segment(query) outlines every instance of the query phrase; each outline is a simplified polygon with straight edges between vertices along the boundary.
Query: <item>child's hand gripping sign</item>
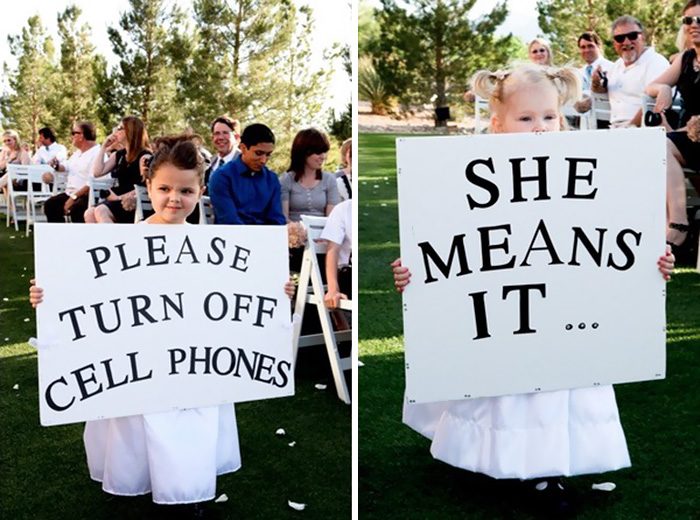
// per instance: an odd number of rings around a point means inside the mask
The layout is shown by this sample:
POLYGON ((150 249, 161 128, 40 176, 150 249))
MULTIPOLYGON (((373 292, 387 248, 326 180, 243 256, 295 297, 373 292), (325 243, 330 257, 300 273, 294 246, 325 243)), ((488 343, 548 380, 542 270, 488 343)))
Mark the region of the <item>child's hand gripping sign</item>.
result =
POLYGON ((291 395, 294 391, 289 297, 283 291, 288 277, 286 228, 282 226, 167 226, 161 225, 89 226, 50 224, 36 226, 36 284, 44 290, 43 303, 37 307, 41 420, 44 425, 58 424, 291 395))
POLYGON ((657 260, 664 250, 665 209, 665 136, 662 129, 533 133, 468 137, 399 139, 397 143, 401 253, 403 266, 409 266, 413 277, 403 293, 406 356, 407 400, 415 403, 542 391, 662 378, 665 374, 665 284, 657 269, 657 260))

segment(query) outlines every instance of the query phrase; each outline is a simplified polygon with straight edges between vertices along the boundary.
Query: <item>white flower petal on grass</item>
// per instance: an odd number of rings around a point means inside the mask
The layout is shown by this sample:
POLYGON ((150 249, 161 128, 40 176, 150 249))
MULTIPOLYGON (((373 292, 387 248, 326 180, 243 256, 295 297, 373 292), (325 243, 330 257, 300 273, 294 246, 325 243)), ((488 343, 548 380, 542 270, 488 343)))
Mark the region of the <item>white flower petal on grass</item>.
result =
POLYGON ((25 271, 28 269, 25 267, 22 269, 25 271))
POLYGON ((216 503, 220 503, 227 502, 229 499, 227 495, 225 494, 223 494, 217 498, 214 502, 216 503))
POLYGON ((30 318, 26 318, 22 321, 27 322, 31 321, 30 320, 30 318))
POLYGON ((17 237, 13 236, 10 236, 10 239, 14 239, 17 237))
POLYGON ((360 367, 364 366, 364 363, 360 360, 358 360, 358 367, 360 367))
POLYGON ((288 500, 288 503, 289 507, 298 511, 302 511, 306 508, 306 504, 298 503, 288 500))
POLYGON ((363 216, 369 216, 369 213, 363 213, 363 216))
POLYGON ((282 428, 280 428, 276 430, 275 434, 278 435, 283 436, 281 435, 286 435, 286 433, 284 429, 282 428))
POLYGON ((5 297, 1 300, 5 302, 9 301, 9 298, 5 297))
POLYGON ((377 185, 373 185, 374 190, 375 189, 377 189, 381 186, 377 185))
POLYGON ((13 386, 13 390, 19 390, 19 386, 20 385, 16 384, 13 386))
POLYGON ((386 181, 388 180, 388 177, 386 177, 382 178, 386 181))
POLYGON ((615 484, 611 482, 603 482, 605 483, 593 484, 591 489, 596 490, 610 492, 614 490, 616 488, 616 484, 615 484))
POLYGON ((327 387, 327 385, 325 384, 316 384, 315 387, 318 390, 325 390, 327 387))
POLYGON ((9 339, 11 338, 7 337, 3 340, 8 341, 9 341, 9 339))
POLYGON ((380 204, 382 207, 386 207, 388 205, 386 203, 382 203, 380 204))
POLYGON ((291 441, 293 442, 288 443, 289 448, 290 447, 294 447, 296 445, 296 441, 291 441))

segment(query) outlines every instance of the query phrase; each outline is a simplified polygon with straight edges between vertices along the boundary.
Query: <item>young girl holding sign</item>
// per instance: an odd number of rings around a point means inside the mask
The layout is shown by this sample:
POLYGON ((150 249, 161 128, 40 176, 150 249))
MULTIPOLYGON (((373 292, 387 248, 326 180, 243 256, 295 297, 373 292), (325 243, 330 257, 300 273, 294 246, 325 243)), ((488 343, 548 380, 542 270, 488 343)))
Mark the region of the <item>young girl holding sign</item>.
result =
MULTIPOLYGON (((231 403, 225 405, 115 418, 87 422, 84 435, 85 448, 91 477, 102 483, 103 490, 114 495, 133 496, 151 493, 156 504, 187 504, 180 513, 201 519, 207 515, 200 503, 215 498, 216 476, 238 470, 241 464, 234 407, 231 403)), ((148 192, 155 213, 145 221, 149 224, 185 224, 185 219, 196 208, 201 195, 204 172, 203 160, 190 136, 161 138, 156 144, 156 150, 150 165, 147 183, 148 192)), ((43 301, 43 290, 35 285, 33 279, 30 291, 30 302, 35 307, 43 301)), ((293 282, 285 284, 285 291, 291 299, 294 291, 293 282)))
MULTIPOLYGON (((457 467, 484 474, 497 479, 517 479, 530 481, 536 497, 542 499, 542 505, 554 514, 566 513, 570 508, 559 477, 609 471, 631 466, 612 386, 598 387, 422 404, 404 404, 403 422, 431 440, 431 453, 435 458, 457 467)), ((577 76, 572 70, 527 65, 512 71, 480 72, 473 77, 474 90, 479 96, 489 100, 492 113, 491 129, 495 133, 542 132, 560 131, 564 123, 559 107, 578 96, 579 89, 577 76)), ((402 292, 410 280, 411 272, 398 259, 392 264, 396 288, 402 292)), ((675 263, 669 248, 658 261, 658 269, 667 281, 675 263)))

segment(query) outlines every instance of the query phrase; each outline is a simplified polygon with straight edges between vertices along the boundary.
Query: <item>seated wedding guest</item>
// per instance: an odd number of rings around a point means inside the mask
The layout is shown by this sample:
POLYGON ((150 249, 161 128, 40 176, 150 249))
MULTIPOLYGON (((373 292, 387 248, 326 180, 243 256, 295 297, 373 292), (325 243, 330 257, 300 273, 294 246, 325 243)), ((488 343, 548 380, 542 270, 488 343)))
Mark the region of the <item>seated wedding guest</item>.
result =
POLYGON ((31 160, 32 164, 48 164, 55 156, 60 162, 64 162, 67 158, 67 151, 65 146, 56 142, 56 138, 53 129, 45 127, 38 130, 37 150, 31 160))
MULTIPOLYGON (((50 198, 44 203, 44 211, 48 222, 65 222, 65 215, 70 215, 72 222, 84 223, 84 214, 88 205, 88 180, 93 175, 94 163, 98 161, 100 148, 95 142, 96 136, 94 126, 88 122, 79 122, 74 125, 72 132, 72 144, 75 150, 69 159, 65 162, 60 162, 57 156, 50 159, 49 163, 57 173, 66 172, 67 176, 65 191, 50 198)), ((48 183, 55 182, 54 174, 46 172, 43 176, 44 182, 48 183)))
POLYGON ((677 248, 684 243, 690 230, 686 208, 687 204, 684 167, 700 170, 700 144, 689 137, 688 124, 691 119, 700 116, 700 93, 697 88, 700 77, 699 57, 700 53, 700 0, 690 0, 684 5, 682 21, 686 37, 693 46, 684 52, 668 69, 646 88, 646 93, 657 100, 653 111, 662 114, 672 105, 674 86, 681 97, 684 107, 681 115, 680 128, 674 132, 665 121, 665 115, 658 120, 667 127, 667 214, 668 218, 666 236, 667 241, 674 249, 674 254, 678 253, 677 248))
POLYGON ((286 221, 282 211, 280 193, 280 183, 276 174, 265 166, 274 149, 275 137, 271 129, 264 125, 255 123, 245 128, 241 136, 240 155, 222 167, 211 177, 208 188, 217 224, 247 224, 284 225, 286 221))
POLYGON ((2 136, 3 147, 0 153, 0 173, 5 173, 0 179, 0 189, 7 187, 7 174, 6 172, 8 164, 30 164, 30 159, 29 154, 21 148, 21 142, 18 133, 14 130, 6 130, 2 136))
MULTIPOLYGON (((289 169, 282 177, 280 181, 282 188, 282 210, 288 222, 300 222, 302 214, 314 216, 329 216, 334 206, 340 202, 335 175, 321 170, 330 146, 329 139, 325 134, 313 128, 298 132, 293 142, 291 152, 291 163, 289 169)), ((290 247, 290 271, 295 272, 300 272, 303 256, 303 247, 290 247)))
POLYGON ((340 154, 345 166, 344 168, 339 168, 336 174, 337 178, 336 181, 339 195, 341 202, 352 198, 352 139, 348 139, 341 145, 340 154))
POLYGON ((638 19, 625 15, 616 19, 612 25, 613 46, 620 57, 613 65, 606 77, 600 74, 599 68, 594 70, 591 80, 591 88, 595 93, 608 93, 611 107, 611 127, 640 126, 642 98, 646 87, 668 69, 669 65, 668 61, 651 47, 646 46, 644 27, 638 19))
POLYGON ((236 158, 241 153, 238 148, 240 140, 240 124, 238 120, 232 119, 226 116, 220 116, 215 119, 211 125, 212 139, 216 154, 211 157, 209 165, 205 171, 205 186, 207 186, 210 180, 211 174, 227 163, 236 158))
MULTIPOLYGON (((586 31, 579 36, 578 43, 579 54, 586 64, 578 70, 581 80, 583 95, 582 99, 574 103, 574 108, 580 113, 588 112, 592 108, 591 90, 592 72, 599 68, 606 75, 614 64, 603 56, 602 39, 594 32, 590 31, 586 31)), ((605 128, 609 127, 608 121, 597 121, 597 128, 605 128)))
POLYGON ((330 147, 329 138, 322 132, 312 128, 299 131, 292 144, 290 167, 280 180, 282 188, 282 210, 288 221, 299 221, 302 214, 321 216, 328 216, 335 205, 340 201, 335 177, 332 173, 321 171, 330 147))
POLYGON ((553 64, 553 58, 551 48, 548 42, 541 38, 535 38, 528 44, 528 56, 534 64, 552 66, 553 64))
POLYGON ((123 119, 115 131, 103 142, 100 152, 100 157, 104 157, 106 150, 114 146, 117 140, 124 147, 112 154, 106 162, 99 161, 95 164, 94 171, 95 179, 109 173, 117 180, 117 185, 111 189, 108 197, 101 203, 87 211, 85 215, 85 221, 91 223, 133 223, 135 215, 134 204, 136 194, 135 185, 145 186, 145 181, 142 177, 140 170, 140 160, 143 155, 151 155, 148 134, 142 120, 136 117, 128 116, 123 119))

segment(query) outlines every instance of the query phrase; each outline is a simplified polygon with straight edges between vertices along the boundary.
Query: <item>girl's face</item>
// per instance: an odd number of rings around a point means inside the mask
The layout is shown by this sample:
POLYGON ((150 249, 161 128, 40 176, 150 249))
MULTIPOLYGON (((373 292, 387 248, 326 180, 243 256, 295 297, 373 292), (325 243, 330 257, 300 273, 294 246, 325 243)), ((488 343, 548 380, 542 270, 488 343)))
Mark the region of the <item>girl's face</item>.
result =
POLYGON ((540 65, 544 65, 548 62, 549 54, 547 49, 542 45, 538 43, 534 43, 529 50, 529 55, 531 60, 535 63, 540 65))
POLYGON ((493 116, 492 125, 495 133, 549 132, 561 130, 561 117, 559 109, 559 100, 556 88, 551 83, 541 83, 517 88, 512 92, 508 93, 507 97, 500 110, 493 116))
POLYGON ((201 193, 198 176, 196 170, 184 170, 167 163, 158 167, 153 176, 147 183, 148 193, 152 203, 155 214, 149 219, 149 223, 164 224, 182 224, 197 206, 201 193))
MULTIPOLYGON (((685 32, 687 40, 695 44, 700 44, 700 24, 699 24, 693 20, 690 25, 684 25, 685 32)), ((693 6, 684 11, 683 16, 687 16, 694 17, 700 16, 700 6, 693 6)))
POLYGON ((306 167, 314 170, 318 170, 322 169, 322 167, 325 161, 327 156, 327 152, 323 152, 325 153, 313 154, 307 156, 305 164, 306 167))

